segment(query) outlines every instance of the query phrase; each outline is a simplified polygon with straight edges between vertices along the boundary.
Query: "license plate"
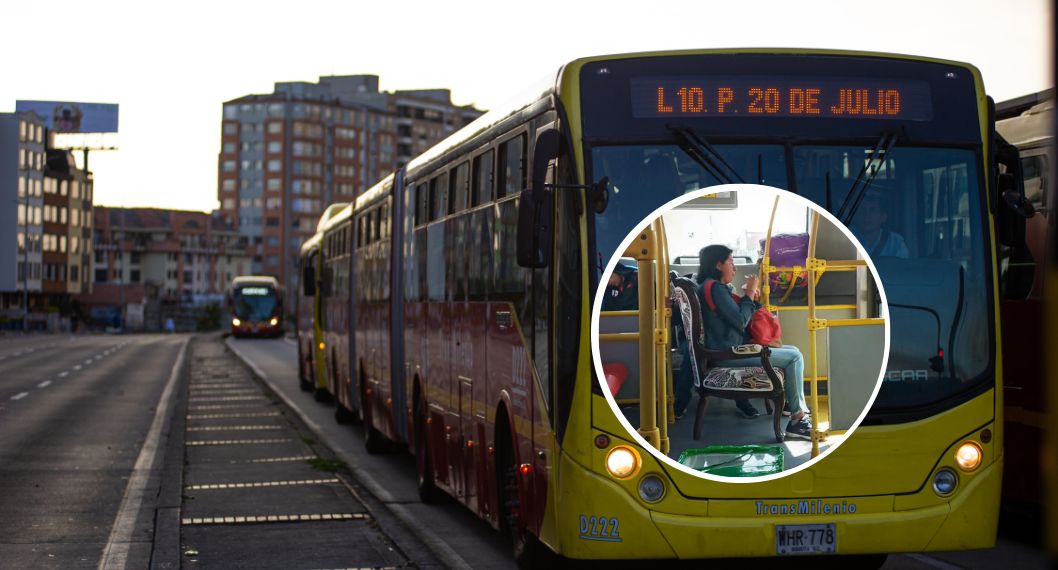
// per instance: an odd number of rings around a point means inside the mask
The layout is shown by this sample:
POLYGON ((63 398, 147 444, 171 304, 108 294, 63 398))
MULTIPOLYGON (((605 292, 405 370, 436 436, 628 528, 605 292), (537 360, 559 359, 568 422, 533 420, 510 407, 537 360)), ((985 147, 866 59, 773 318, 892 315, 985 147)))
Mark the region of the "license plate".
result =
POLYGON ((827 524, 776 525, 776 553, 780 555, 830 553, 836 552, 836 524, 830 523, 827 524))

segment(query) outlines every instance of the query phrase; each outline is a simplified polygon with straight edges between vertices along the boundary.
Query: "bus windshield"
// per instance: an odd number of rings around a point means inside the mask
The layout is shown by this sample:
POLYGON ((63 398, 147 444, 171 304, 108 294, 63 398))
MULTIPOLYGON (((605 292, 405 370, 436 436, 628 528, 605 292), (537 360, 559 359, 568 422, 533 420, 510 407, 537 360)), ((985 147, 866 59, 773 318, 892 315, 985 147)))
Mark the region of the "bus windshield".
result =
MULTIPOLYGON (((937 403, 990 381, 993 340, 989 263, 980 164, 973 150, 950 148, 917 148, 897 145, 874 167, 877 171, 866 191, 849 199, 848 209, 858 202, 851 218, 845 219, 877 267, 889 304, 891 331, 890 355, 883 385, 873 409, 893 411, 937 403)), ((731 182, 757 183, 792 190, 838 213, 875 147, 847 145, 711 145, 722 160, 724 173, 695 159, 676 144, 626 146, 597 146, 591 150, 592 179, 611 178, 608 208, 596 217, 596 255, 598 275, 627 233, 654 209, 685 192, 731 182)))
POLYGON ((274 288, 262 286, 246 286, 235 290, 233 296, 233 315, 248 322, 264 321, 274 316, 277 304, 277 295, 274 288))

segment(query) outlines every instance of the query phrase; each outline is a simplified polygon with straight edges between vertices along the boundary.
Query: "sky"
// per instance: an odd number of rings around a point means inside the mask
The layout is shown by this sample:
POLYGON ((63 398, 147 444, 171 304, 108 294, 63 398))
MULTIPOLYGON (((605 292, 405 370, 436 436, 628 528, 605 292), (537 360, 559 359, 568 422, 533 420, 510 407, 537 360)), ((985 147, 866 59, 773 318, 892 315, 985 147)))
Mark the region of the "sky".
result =
POLYGON ((455 103, 487 109, 498 105, 564 63, 583 56, 653 50, 731 47, 799 47, 850 49, 914 54, 969 62, 981 69, 989 94, 999 101, 1053 87, 1051 5, 1048 0, 893 0, 882 2, 756 0, 752 2, 658 2, 549 0, 420 2, 228 1, 138 2, 57 0, 49 2, 20 2, 5 6, 0 51, 0 112, 12 112, 18 99, 119 103, 120 111, 119 150, 90 154, 98 205, 143 206, 209 211, 217 207, 217 160, 223 102, 251 93, 269 93, 277 81, 315 81, 322 75, 378 74, 382 89, 450 88, 455 103))

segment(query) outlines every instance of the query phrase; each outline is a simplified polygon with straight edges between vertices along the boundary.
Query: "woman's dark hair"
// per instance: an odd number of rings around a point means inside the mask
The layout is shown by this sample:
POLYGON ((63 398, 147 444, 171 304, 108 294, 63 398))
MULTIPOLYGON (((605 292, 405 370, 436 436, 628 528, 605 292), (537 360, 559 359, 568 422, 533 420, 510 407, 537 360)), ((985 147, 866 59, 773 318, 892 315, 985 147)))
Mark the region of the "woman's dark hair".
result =
POLYGON ((695 278, 699 284, 704 283, 708 279, 718 279, 721 277, 716 264, 726 261, 729 256, 733 253, 733 250, 724 245, 714 244, 702 248, 699 253, 699 269, 695 278))

